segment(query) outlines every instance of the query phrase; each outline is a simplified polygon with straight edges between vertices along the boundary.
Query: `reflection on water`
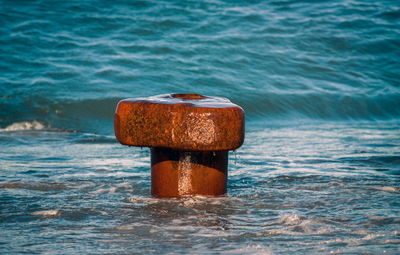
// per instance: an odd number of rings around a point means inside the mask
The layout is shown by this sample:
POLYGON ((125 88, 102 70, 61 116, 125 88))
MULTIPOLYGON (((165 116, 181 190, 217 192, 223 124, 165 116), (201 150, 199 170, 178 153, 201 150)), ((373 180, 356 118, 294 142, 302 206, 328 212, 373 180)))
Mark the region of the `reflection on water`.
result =
POLYGON ((220 197, 187 197, 180 199, 158 199, 150 197, 150 166, 148 149, 123 147, 112 141, 113 136, 102 136, 85 133, 66 133, 42 131, 9 131, 0 133, 0 139, 9 141, 5 144, 7 149, 0 152, 2 166, 0 186, 1 253, 36 252, 55 252, 61 248, 69 253, 93 252, 102 253, 169 253, 206 253, 210 252, 256 254, 381 252, 385 250, 392 254, 398 252, 400 222, 398 213, 400 189, 399 183, 399 132, 396 124, 338 124, 277 125, 268 127, 263 123, 252 122, 248 129, 246 144, 231 155, 229 170, 228 195, 220 197))
POLYGON ((281 0, 259 1, 187 1, 173 0, 139 1, 54 1, 0 1, 0 254, 38 253, 89 254, 163 254, 167 253, 290 254, 399 254, 400 127, 399 10, 398 0, 372 1, 342 0, 309 1, 281 0), (130 148, 117 144, 113 134, 113 116, 117 102, 123 98, 151 96, 171 93, 191 93, 226 97, 243 108, 247 114, 245 145, 230 155, 228 195, 220 198, 188 197, 176 201, 150 198, 150 159, 148 149, 130 148))

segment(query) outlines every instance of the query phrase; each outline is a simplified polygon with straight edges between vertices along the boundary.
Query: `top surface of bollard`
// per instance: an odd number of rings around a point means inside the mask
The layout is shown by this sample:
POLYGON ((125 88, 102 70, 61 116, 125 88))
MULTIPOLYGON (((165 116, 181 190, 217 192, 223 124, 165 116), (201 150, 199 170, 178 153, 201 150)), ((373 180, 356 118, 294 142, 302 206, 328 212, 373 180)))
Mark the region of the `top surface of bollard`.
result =
POLYGON ((244 136, 244 112, 242 108, 232 103, 227 98, 203 96, 198 94, 167 94, 144 98, 131 98, 120 101, 117 107, 114 120, 114 128, 116 137, 119 142, 126 145, 145 147, 162 147, 180 150, 207 151, 232 150, 238 148, 243 144, 244 136))

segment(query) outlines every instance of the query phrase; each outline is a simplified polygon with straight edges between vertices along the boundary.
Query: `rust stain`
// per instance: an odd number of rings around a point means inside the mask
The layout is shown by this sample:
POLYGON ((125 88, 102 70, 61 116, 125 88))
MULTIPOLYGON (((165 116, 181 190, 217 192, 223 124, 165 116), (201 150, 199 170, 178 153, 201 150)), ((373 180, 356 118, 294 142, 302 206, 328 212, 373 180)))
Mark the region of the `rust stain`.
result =
POLYGON ((217 97, 208 97, 195 94, 173 94, 150 97, 148 98, 137 98, 127 99, 120 101, 117 107, 115 119, 119 119, 118 125, 115 121, 115 133, 117 140, 126 145, 145 147, 162 147, 186 150, 215 151, 218 150, 234 150, 242 145, 244 137, 244 111, 238 106, 232 103, 228 99, 217 97), (189 95, 187 100, 183 95, 189 95))
POLYGON ((198 194, 205 195, 220 195, 226 193, 227 151, 236 149, 242 145, 244 140, 244 113, 243 109, 232 103, 227 98, 205 96, 197 94, 167 94, 144 98, 133 98, 120 101, 117 107, 114 122, 115 135, 120 144, 152 148, 152 195, 160 197, 175 197, 198 194))

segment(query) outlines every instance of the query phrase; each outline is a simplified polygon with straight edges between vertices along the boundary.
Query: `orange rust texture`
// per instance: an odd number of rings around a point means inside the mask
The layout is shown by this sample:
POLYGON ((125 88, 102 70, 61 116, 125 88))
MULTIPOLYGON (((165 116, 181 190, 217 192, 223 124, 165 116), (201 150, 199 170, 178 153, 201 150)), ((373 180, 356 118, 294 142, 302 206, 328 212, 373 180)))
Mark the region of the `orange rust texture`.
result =
POLYGON ((145 147, 160 147, 183 150, 198 151, 208 151, 231 150, 238 148, 242 145, 244 138, 244 112, 240 107, 223 98, 217 98, 207 97, 195 94, 171 94, 148 98, 129 99, 120 101, 117 107, 114 122, 115 135, 120 143, 127 145, 145 147))
POLYGON ((181 151, 164 148, 151 148, 151 154, 152 176, 152 195, 156 197, 179 197, 187 195, 203 195, 216 196, 226 194, 227 177, 228 151, 219 151, 217 152, 181 151))

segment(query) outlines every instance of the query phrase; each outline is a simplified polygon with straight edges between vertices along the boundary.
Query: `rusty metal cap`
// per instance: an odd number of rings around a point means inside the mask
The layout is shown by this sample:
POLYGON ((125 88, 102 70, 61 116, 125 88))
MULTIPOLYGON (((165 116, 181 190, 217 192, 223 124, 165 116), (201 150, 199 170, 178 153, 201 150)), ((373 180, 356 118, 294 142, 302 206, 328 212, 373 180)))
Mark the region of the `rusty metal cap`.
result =
POLYGON ((125 145, 145 147, 162 147, 180 150, 207 151, 233 150, 241 146, 244 140, 244 112, 242 108, 232 103, 227 98, 203 96, 198 94, 168 94, 144 98, 132 98, 123 100, 118 103, 114 120, 114 128, 116 137, 119 142, 125 145))

